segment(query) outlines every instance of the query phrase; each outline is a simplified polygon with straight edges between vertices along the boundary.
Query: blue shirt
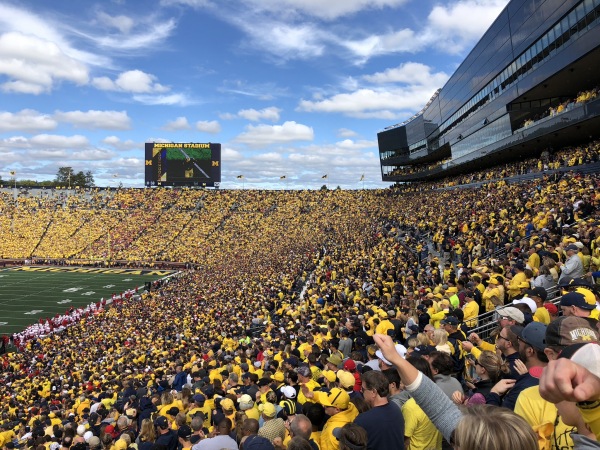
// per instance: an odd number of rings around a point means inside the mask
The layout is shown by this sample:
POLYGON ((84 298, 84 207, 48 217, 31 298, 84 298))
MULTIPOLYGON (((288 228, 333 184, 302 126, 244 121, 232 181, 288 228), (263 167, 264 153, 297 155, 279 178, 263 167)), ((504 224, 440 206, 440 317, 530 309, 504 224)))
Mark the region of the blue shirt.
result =
POLYGON ((404 450, 404 418, 401 411, 395 404, 387 403, 386 405, 378 406, 358 415, 354 421, 354 423, 362 427, 367 431, 368 437, 368 450, 394 449, 404 450))

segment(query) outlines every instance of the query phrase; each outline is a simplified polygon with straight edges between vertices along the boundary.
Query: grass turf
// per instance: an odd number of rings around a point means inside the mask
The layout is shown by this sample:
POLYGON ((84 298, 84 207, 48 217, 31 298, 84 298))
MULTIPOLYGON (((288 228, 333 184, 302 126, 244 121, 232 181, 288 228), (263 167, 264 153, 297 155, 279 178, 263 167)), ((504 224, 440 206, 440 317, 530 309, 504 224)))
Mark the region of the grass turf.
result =
POLYGON ((139 270, 53 267, 25 266, 0 270, 0 334, 10 334, 21 331, 41 318, 48 318, 64 313, 71 307, 75 308, 97 302, 102 298, 109 299, 113 293, 119 294, 128 289, 143 288, 144 283, 162 278, 175 272, 164 270, 139 270))

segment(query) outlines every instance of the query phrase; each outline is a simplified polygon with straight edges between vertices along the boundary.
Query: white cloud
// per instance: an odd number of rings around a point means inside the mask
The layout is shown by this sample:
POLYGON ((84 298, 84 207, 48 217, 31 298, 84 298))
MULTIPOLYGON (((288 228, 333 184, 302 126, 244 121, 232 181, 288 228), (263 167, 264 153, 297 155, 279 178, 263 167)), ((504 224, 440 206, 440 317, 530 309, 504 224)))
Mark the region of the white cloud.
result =
MULTIPOLYGON (((110 59, 96 52, 89 52, 80 50, 74 47, 63 34, 60 30, 66 27, 63 21, 53 22, 51 18, 47 15, 41 17, 25 9, 21 9, 15 6, 6 3, 0 5, 0 29, 5 33, 15 32, 22 35, 23 30, 27 30, 27 37, 43 42, 51 42, 68 58, 84 64, 91 65, 100 66, 105 68, 111 65, 110 59)), ((21 58, 28 59, 28 54, 23 54, 21 58)), ((60 60, 55 62, 60 65, 60 60)))
POLYGON ((458 0, 445 5, 436 5, 429 14, 426 23, 420 28, 404 28, 380 34, 373 34, 359 39, 336 36, 337 43, 348 50, 359 59, 355 62, 362 64, 374 56, 398 53, 414 53, 422 51, 428 48, 435 48, 455 54, 463 52, 475 43, 489 27, 507 4, 509 0, 458 0))
POLYGON ((391 119, 396 118, 402 112, 420 110, 436 89, 413 87, 409 89, 396 88, 392 89, 378 90, 370 88, 362 88, 350 93, 337 94, 320 101, 301 100, 298 109, 302 111, 312 112, 341 113, 352 117, 363 118, 374 118, 391 119))
POLYGON ((0 75, 5 75, 9 80, 0 86, 6 92, 13 92, 31 94, 38 94, 51 91, 55 83, 62 81, 69 81, 79 85, 88 83, 88 70, 86 66, 78 61, 66 55, 55 43, 32 36, 14 32, 10 32, 0 35, 0 75))
POLYGON ((171 131, 187 130, 191 128, 191 127, 186 117, 179 117, 175 119, 175 120, 167 122, 167 123, 163 128, 164 130, 171 131))
MULTIPOLYGON (((250 84, 242 80, 225 80, 222 86, 217 89, 219 92, 244 96, 254 98, 261 100, 269 101, 279 97, 287 95, 287 91, 279 87, 273 83, 250 84)), ((234 117, 236 116, 228 116, 225 112, 225 119, 234 117)))
POLYGON ((27 151, 26 156, 27 158, 31 158, 35 160, 46 160, 44 161, 53 160, 66 160, 70 155, 68 150, 55 148, 56 149, 34 149, 27 151))
POLYGON ((268 8, 277 14, 284 13, 290 13, 290 10, 321 19, 330 20, 367 10, 372 9, 395 8, 405 3, 407 0, 355 0, 333 1, 311 0, 255 0, 256 4, 263 8, 268 8))
POLYGON ((188 97, 183 94, 177 93, 172 94, 164 95, 144 95, 138 94, 131 97, 137 102, 148 105, 172 105, 185 106, 189 105, 193 103, 188 97))
POLYGON ((91 149, 79 150, 70 153, 69 158, 70 160, 85 161, 93 162, 98 161, 111 161, 115 155, 112 151, 104 149, 94 148, 89 148, 91 149))
POLYGON ((134 25, 134 21, 129 17, 122 15, 116 16, 112 16, 108 14, 103 12, 98 12, 98 20, 108 26, 116 29, 120 32, 124 34, 128 34, 132 29, 134 25))
POLYGON ((73 150, 57 148, 53 148, 51 149, 33 149, 28 152, 28 157, 38 160, 57 160, 80 161, 93 162, 102 160, 107 161, 111 159, 114 155, 112 152, 105 150, 94 148, 89 148, 81 150, 73 150))
POLYGON ((245 3, 201 0, 163 0, 163 4, 176 4, 202 9, 211 13, 241 30, 247 36, 239 44, 244 47, 250 47, 262 51, 264 56, 279 64, 289 60, 316 58, 332 54, 339 48, 346 49, 346 55, 338 55, 352 60, 357 64, 361 64, 378 55, 423 51, 428 48, 434 48, 453 53, 463 52, 479 38, 509 0, 449 0, 447 4, 435 5, 426 19, 417 18, 414 22, 420 24, 412 28, 404 26, 398 29, 390 29, 385 25, 379 27, 383 32, 370 33, 367 26, 359 24, 350 28, 339 22, 333 22, 343 16, 354 15, 371 10, 389 9, 391 14, 402 15, 401 7, 407 0, 353 0, 335 1, 309 0, 249 0, 245 3))
POLYGON ((128 92, 137 94, 160 93, 167 92, 169 88, 160 84, 155 82, 156 78, 155 76, 144 72, 140 70, 130 70, 120 74, 114 81, 107 77, 100 77, 92 79, 92 84, 97 88, 101 90, 128 92))
POLYGON ((163 143, 168 143, 172 142, 172 140, 164 138, 158 137, 159 138, 152 137, 150 137, 146 139, 145 142, 152 143, 150 142, 163 143))
POLYGON ((242 154, 238 151, 229 147, 223 147, 221 153, 221 157, 222 161, 237 161, 241 160, 242 156, 242 154))
POLYGON ((273 144, 279 144, 300 141, 312 141, 314 138, 314 132, 312 128, 294 121, 288 121, 280 125, 248 125, 245 132, 240 134, 235 140, 253 147, 267 146, 273 144))
POLYGON ((224 120, 231 120, 239 118, 245 119, 254 122, 258 122, 262 120, 269 120, 276 123, 279 119, 279 114, 281 113, 281 109, 274 106, 267 107, 259 110, 251 108, 249 109, 241 109, 236 113, 238 114, 226 113, 219 114, 219 117, 224 120))
POLYGON ((141 149, 145 146, 130 139, 123 141, 117 136, 108 136, 102 140, 103 143, 112 147, 118 150, 122 150, 124 151, 136 149, 141 149))
POLYGON ((8 131, 12 132, 17 131, 32 132, 53 130, 58 126, 57 121, 48 115, 42 114, 34 110, 24 109, 17 113, 4 112, 0 112, 0 132, 4 132, 8 131))
MULTIPOLYGON (((92 33, 80 31, 80 34, 90 40, 97 46, 119 52, 129 52, 141 50, 153 50, 167 39, 176 28, 177 22, 173 19, 165 19, 159 20, 155 17, 150 17, 145 20, 140 20, 140 26, 144 31, 134 34, 123 33, 116 35, 111 35, 104 32, 92 33)), ((111 27, 115 24, 109 24, 111 27)))
POLYGON ((253 159, 256 161, 263 163, 268 163, 279 162, 283 160, 283 156, 279 153, 275 152, 269 152, 265 153, 262 153, 255 155, 253 159))
POLYGON ((58 111, 53 115, 58 121, 71 123, 75 128, 98 129, 106 129, 127 130, 131 128, 131 121, 126 111, 106 111, 90 110, 88 111, 74 111, 66 112, 58 111))
POLYGON ((53 148, 78 148, 90 145, 87 137, 80 135, 67 136, 57 135, 41 134, 32 137, 29 141, 29 143, 35 146, 43 146, 53 148))
POLYGON ((377 147, 378 143, 376 140, 371 141, 367 140, 360 140, 356 141, 349 139, 348 138, 335 144, 338 147, 345 150, 353 149, 356 150, 360 150, 377 147))
MULTIPOLYGON (((325 20, 331 20, 363 11, 373 9, 394 8, 406 3, 406 0, 332 0, 328 1, 316 0, 254 0, 246 2, 247 8, 253 11, 259 11, 265 14, 280 16, 282 15, 291 17, 306 16, 313 17, 325 20)), ((211 2, 207 0, 163 0, 162 4, 178 4, 198 8, 204 8, 213 4, 221 5, 221 3, 211 2)))
POLYGON ((108 169, 103 175, 109 175, 113 182, 115 178, 125 177, 142 172, 144 167, 144 161, 139 158, 118 158, 108 161, 99 161, 93 166, 99 169, 108 169), (113 177, 116 173, 117 177, 113 177))
POLYGON ((426 32, 426 39, 444 50, 454 53, 459 53, 480 38, 498 16, 509 0, 460 0, 446 5, 438 5, 434 7, 428 17, 428 26, 426 32))
POLYGON ((234 177, 240 174, 244 175, 244 184, 246 188, 270 186, 268 188, 279 189, 283 187, 291 189, 311 187, 317 188, 326 183, 335 187, 338 183, 341 187, 356 189, 364 185, 359 181, 362 174, 365 175, 365 187, 379 187, 387 185, 380 182, 381 178, 376 140, 355 141, 348 139, 332 144, 310 144, 306 146, 292 146, 288 147, 285 143, 275 151, 256 152, 250 151, 238 152, 228 160, 227 168, 223 173, 223 179, 233 183, 233 187, 241 187, 242 183, 234 177), (328 174, 327 181, 321 178, 323 174, 328 174), (286 175, 286 180, 280 180, 281 175, 286 175))
POLYGON ((253 109, 246 109, 240 110, 237 114, 237 116, 251 121, 255 121, 267 120, 275 122, 279 120, 280 116, 281 109, 273 106, 259 110, 253 109))
POLYGON ((363 76, 366 81, 376 84, 396 83, 409 84, 416 84, 442 87, 442 85, 448 80, 448 75, 442 72, 431 74, 432 68, 422 63, 406 62, 394 68, 385 69, 385 71, 363 76))
POLYGON ((136 176, 138 178, 143 178, 143 160, 136 158, 117 158, 115 159, 95 162, 91 165, 97 169, 103 170, 103 173, 99 174, 99 177, 104 177, 102 178, 110 182, 106 184, 119 182, 121 178, 124 178, 136 176), (116 173, 117 177, 113 177, 116 173))
POLYGON ((221 128, 220 124, 216 121, 198 121, 195 126, 198 131, 200 131, 212 134, 216 134, 220 132, 221 128))
POLYGON ((354 131, 349 129, 343 128, 342 128, 337 131, 337 136, 341 138, 348 138, 357 136, 357 133, 354 131))
POLYGON ((391 31, 385 34, 377 35, 372 35, 365 38, 355 40, 349 39, 339 39, 339 44, 349 50, 354 56, 358 58, 356 62, 362 64, 374 56, 398 53, 415 53, 422 50, 426 47, 427 43, 423 36, 413 30, 405 28, 397 31, 391 31))
MULTIPOLYGON (((448 79, 448 75, 442 72, 432 73, 431 67, 418 63, 405 63, 396 68, 373 74, 363 76, 362 79, 374 84, 361 86, 356 83, 356 88, 348 92, 341 92, 325 97, 320 92, 318 97, 311 100, 301 100, 297 109, 301 111, 313 112, 340 113, 353 117, 362 118, 374 118, 392 120, 402 117, 408 117, 423 107, 438 88, 442 87, 448 79)), ((355 86, 354 82, 346 85, 355 86)))
POLYGON ((0 141, 1 144, 0 149, 4 150, 7 148, 25 148, 28 143, 28 139, 23 136, 10 136, 12 137, 5 138, 0 141))
POLYGON ((262 18, 258 23, 241 20, 240 25, 249 36, 250 41, 246 41, 246 45, 250 44, 255 46, 277 57, 273 62, 280 63, 286 60, 303 59, 310 59, 322 56, 325 52, 328 33, 312 23, 289 24, 262 18))
POLYGON ((160 3, 164 5, 183 5, 195 8, 199 8, 207 6, 211 4, 211 0, 161 0, 160 3))

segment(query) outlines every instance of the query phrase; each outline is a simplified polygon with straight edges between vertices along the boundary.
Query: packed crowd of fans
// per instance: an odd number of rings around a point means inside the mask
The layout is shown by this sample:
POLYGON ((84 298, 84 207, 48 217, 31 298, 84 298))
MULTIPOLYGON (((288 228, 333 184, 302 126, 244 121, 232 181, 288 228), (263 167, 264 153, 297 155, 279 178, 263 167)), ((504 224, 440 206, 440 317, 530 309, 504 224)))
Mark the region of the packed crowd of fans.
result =
POLYGON ((586 91, 579 92, 577 96, 574 98, 563 101, 557 105, 549 108, 541 114, 535 116, 525 120, 521 127, 522 128, 527 128, 532 126, 541 120, 547 117, 553 117, 559 115, 585 103, 597 99, 599 87, 597 87, 586 91))
POLYGON ((509 177, 534 173, 542 173, 563 168, 572 168, 583 165, 597 163, 600 159, 600 142, 594 141, 586 145, 563 148, 555 151, 551 149, 543 151, 541 155, 485 169, 462 175, 450 177, 435 181, 405 184, 399 184, 394 188, 399 192, 419 192, 469 184, 502 180, 509 177))
POLYGON ((417 173, 434 169, 452 160, 449 158, 445 159, 441 160, 434 163, 430 163, 411 165, 412 166, 399 167, 395 169, 389 174, 390 176, 401 175, 409 175, 417 173))
POLYGON ((195 267, 141 295, 125 295, 111 304, 91 305, 57 330, 12 336, 18 351, 0 356, 0 447, 7 448, 97 450, 256 449, 421 449, 592 448, 600 434, 600 381, 595 276, 600 275, 600 176, 569 173, 516 185, 498 181, 477 189, 398 194, 394 190, 273 192, 251 191, 143 190, 94 191, 72 195, 13 198, 3 193, 0 200, 3 257, 69 258, 191 261, 195 267), (483 312, 495 311, 496 329, 488 338, 477 330, 483 312), (564 294, 557 305, 551 302, 557 290, 564 294))

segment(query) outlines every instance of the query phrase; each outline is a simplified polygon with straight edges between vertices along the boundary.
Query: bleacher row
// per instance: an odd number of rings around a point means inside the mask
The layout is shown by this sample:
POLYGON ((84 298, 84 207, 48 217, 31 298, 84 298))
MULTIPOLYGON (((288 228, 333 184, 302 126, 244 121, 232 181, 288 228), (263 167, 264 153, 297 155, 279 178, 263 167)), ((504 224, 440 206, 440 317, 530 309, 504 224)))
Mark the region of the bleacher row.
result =
MULTIPOLYGON (((475 183, 496 181, 520 175, 551 173, 556 170, 567 168, 574 168, 578 166, 591 164, 600 161, 600 142, 594 141, 585 145, 569 147, 554 150, 546 149, 538 155, 508 163, 457 176, 448 177, 438 181, 422 183, 399 184, 395 188, 402 192, 413 192, 426 190, 447 188, 475 183)), ((430 169, 446 161, 444 161, 433 165, 427 164, 420 166, 413 166, 406 168, 396 169, 393 174, 409 175, 421 171, 430 169)))

